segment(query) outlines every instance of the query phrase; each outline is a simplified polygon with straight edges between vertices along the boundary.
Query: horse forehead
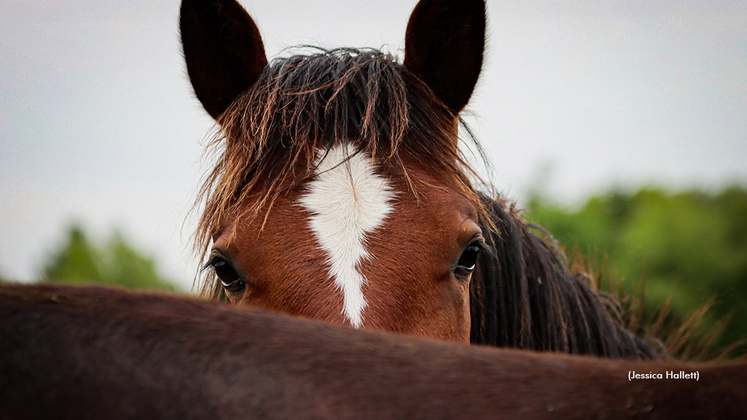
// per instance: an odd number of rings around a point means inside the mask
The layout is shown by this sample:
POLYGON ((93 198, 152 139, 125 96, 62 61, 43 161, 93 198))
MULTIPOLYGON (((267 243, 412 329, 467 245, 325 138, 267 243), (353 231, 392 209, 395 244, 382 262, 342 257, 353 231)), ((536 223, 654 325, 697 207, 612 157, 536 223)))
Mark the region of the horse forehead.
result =
MULTIPOLYGON (((448 179, 449 174, 439 173, 411 158, 403 157, 403 163, 407 167, 408 173, 415 185, 414 194, 401 195, 399 210, 410 211, 417 216, 418 223, 424 223, 428 222, 435 227, 436 225, 448 230, 454 230, 466 220, 471 220, 477 222, 479 218, 477 205, 474 200, 459 192, 448 179)), ((401 188, 408 188, 404 184, 401 188)))
POLYGON ((363 152, 357 152, 351 144, 345 144, 320 153, 313 179, 307 183, 305 192, 299 200, 302 206, 313 213, 327 219, 337 220, 340 228, 368 231, 375 229, 392 209, 391 204, 395 196, 392 185, 387 178, 379 174, 369 155, 363 152))
POLYGON ((407 226, 428 225, 431 232, 442 231, 457 232, 466 220, 478 221, 478 211, 474 201, 450 187, 443 179, 444 174, 438 174, 416 161, 406 157, 402 159, 411 180, 415 185, 415 191, 411 190, 404 176, 391 175, 383 176, 381 170, 368 153, 357 151, 353 144, 347 143, 325 151, 320 150, 314 175, 292 200, 313 215, 310 224, 319 228, 323 227, 328 236, 345 237, 347 241, 345 245, 365 245, 366 237, 373 233, 380 234, 385 223, 398 225, 397 229, 386 229, 387 235, 408 235, 407 226))

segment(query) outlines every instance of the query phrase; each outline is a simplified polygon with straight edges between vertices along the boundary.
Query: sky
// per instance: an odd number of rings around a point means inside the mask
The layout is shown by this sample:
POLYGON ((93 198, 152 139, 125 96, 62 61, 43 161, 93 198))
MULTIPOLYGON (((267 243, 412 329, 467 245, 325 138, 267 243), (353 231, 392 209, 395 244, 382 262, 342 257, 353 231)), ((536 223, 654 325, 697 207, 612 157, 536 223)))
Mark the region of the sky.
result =
MULTIPOLYGON (((747 185, 747 2, 719 0, 650 1, 488 1, 489 31, 484 70, 465 115, 493 162, 495 187, 520 203, 537 186, 556 202, 574 207, 593 194, 612 187, 631 189, 653 184, 673 189, 700 188, 716 191, 731 183, 747 185)), ((206 165, 202 157, 203 145, 213 123, 193 96, 181 56, 177 25, 179 1, 82 0, 63 2, 48 0, 0 0, 0 276, 21 280, 36 279, 48 254, 62 241, 69 223, 81 222, 99 242, 115 231, 155 258, 162 273, 188 289, 199 261, 192 257, 189 244, 196 220, 187 216, 206 165)), ((286 48, 297 45, 376 47, 403 57, 405 28, 415 0, 246 0, 242 2, 258 24, 270 57, 287 54, 286 48)))

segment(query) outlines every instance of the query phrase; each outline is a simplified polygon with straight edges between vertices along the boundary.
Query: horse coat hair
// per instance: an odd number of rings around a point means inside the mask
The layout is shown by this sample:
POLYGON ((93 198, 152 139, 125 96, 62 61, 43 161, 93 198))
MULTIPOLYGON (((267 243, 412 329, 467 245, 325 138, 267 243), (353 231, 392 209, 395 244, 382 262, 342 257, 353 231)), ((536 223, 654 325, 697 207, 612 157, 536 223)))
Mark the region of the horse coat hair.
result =
POLYGON ((2 285, 0 289, 0 387, 2 417, 13 419, 156 419, 198 419, 423 418, 621 419, 639 416, 651 419, 741 418, 747 410, 747 364, 743 362, 717 365, 621 360, 477 347, 350 329, 261 311, 236 308, 217 302, 96 287, 2 285), (651 375, 697 371, 698 379, 627 379, 630 371, 651 375))

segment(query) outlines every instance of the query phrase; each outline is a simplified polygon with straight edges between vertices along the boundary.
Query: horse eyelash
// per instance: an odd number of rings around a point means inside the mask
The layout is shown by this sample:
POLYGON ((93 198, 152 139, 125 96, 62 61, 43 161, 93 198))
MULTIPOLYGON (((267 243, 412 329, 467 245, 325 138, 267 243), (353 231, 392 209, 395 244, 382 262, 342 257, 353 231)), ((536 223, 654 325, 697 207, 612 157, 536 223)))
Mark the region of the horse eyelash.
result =
POLYGON ((209 257, 208 261, 200 268, 200 272, 202 272, 211 267, 219 260, 226 260, 227 262, 227 258, 222 255, 223 254, 213 252, 209 257))
POLYGON ((212 267, 215 262, 214 259, 214 257, 211 257, 200 269, 200 271, 201 273, 208 269, 212 267))
POLYGON ((485 242, 484 238, 480 237, 478 239, 471 244, 479 247, 481 252, 491 252, 494 250, 485 242))

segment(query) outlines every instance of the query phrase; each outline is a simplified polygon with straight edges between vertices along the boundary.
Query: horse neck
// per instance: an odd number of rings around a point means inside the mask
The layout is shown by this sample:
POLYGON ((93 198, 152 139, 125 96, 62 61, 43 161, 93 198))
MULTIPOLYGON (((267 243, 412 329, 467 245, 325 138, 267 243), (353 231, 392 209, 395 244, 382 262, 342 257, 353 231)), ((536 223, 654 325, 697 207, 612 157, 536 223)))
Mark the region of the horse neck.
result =
POLYGON ((483 197, 497 232, 483 228, 486 241, 493 251, 482 254, 473 282, 472 327, 471 342, 513 348, 593 355, 615 358, 649 359, 662 357, 640 338, 623 327, 620 321, 611 316, 602 297, 580 277, 568 271, 563 253, 535 235, 510 206, 500 201, 483 197))

